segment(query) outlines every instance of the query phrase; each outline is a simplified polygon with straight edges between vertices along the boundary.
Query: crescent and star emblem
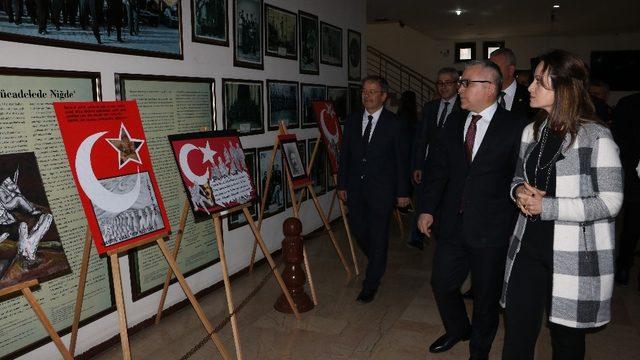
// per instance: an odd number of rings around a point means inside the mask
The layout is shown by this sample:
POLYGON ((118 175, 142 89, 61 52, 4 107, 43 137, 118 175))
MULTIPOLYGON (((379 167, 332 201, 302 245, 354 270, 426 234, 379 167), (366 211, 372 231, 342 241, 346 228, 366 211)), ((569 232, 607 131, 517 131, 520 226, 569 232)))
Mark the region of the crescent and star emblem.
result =
POLYGON ((197 185, 205 185, 210 177, 209 169, 206 170, 204 174, 200 175, 195 174, 188 164, 188 157, 190 152, 194 150, 200 150, 203 156, 202 164, 208 162, 212 165, 214 165, 214 161, 213 157, 217 152, 211 149, 208 141, 207 140, 205 147, 196 147, 195 145, 188 143, 181 147, 179 153, 179 162, 183 173, 188 180, 197 185))
POLYGON ((129 161, 142 164, 139 153, 145 140, 132 138, 122 122, 121 124, 119 138, 106 138, 107 142, 117 151, 119 168, 121 170, 129 161))

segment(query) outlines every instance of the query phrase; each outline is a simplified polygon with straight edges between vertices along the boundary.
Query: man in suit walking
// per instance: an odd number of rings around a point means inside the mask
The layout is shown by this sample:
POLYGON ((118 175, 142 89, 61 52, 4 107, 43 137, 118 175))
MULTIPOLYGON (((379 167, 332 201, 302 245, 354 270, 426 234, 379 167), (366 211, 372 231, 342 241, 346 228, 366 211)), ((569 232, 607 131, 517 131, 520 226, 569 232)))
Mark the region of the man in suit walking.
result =
POLYGON ((499 67, 503 77, 503 81, 502 88, 498 97, 498 104, 502 107, 514 113, 519 117, 529 121, 535 114, 535 110, 530 107, 529 102, 529 93, 527 87, 520 84, 515 80, 516 62, 516 58, 514 52, 508 48, 502 48, 492 52, 489 59, 499 67))
MULTIPOLYGON (((447 117, 454 111, 460 109, 460 105, 457 93, 458 89, 457 81, 459 77, 458 71, 450 67, 446 67, 439 70, 437 74, 436 89, 439 98, 428 102, 424 104, 422 114, 422 120, 419 124, 413 143, 411 160, 412 180, 417 190, 420 191, 422 181, 422 177, 425 172, 428 147, 434 140, 446 122, 447 117)), ((408 245, 419 249, 423 249, 423 238, 416 226, 414 226, 407 241, 408 245)), ((415 221, 417 221, 417 215, 415 221)))
POLYGON ((423 233, 430 235, 434 219, 439 229, 431 282, 437 305, 446 333, 435 341, 428 349, 433 353, 447 351, 459 341, 470 339, 471 359, 487 359, 498 324, 498 302, 501 289, 508 239, 513 229, 516 210, 510 199, 509 188, 515 169, 522 130, 524 123, 513 114, 498 105, 497 100, 501 88, 502 78, 499 68, 489 60, 469 62, 459 82, 461 106, 463 110, 452 114, 438 138, 431 148, 429 158, 429 174, 425 177, 418 226, 423 233), (470 324, 459 289, 470 271, 474 295, 472 324, 470 324))
POLYGON ((363 80, 361 93, 364 110, 352 113, 345 125, 338 177, 338 197, 348 205, 350 223, 359 245, 367 257, 368 261, 363 287, 356 300, 362 303, 367 303, 373 300, 386 268, 390 214, 395 206, 403 207, 409 205, 409 154, 410 148, 406 121, 402 121, 393 113, 385 109, 383 105, 387 98, 388 84, 385 79, 377 76, 368 76, 363 80))

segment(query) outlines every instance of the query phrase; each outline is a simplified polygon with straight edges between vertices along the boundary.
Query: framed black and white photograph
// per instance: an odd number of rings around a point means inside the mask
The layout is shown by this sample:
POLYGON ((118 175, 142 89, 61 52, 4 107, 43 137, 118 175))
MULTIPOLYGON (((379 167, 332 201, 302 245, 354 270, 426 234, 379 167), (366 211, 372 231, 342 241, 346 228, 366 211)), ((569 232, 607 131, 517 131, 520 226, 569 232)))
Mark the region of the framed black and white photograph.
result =
POLYGON ((315 113, 312 104, 313 101, 318 100, 326 100, 326 86, 318 84, 308 84, 302 83, 300 92, 301 96, 301 100, 300 102, 302 111, 301 112, 301 128, 308 128, 317 126, 317 123, 315 119, 315 113))
POLYGON ((363 110, 361 91, 361 84, 357 83, 349 83, 348 88, 348 113, 350 114, 354 112, 359 112, 363 110))
POLYGON ((192 26, 192 41, 194 42, 225 46, 229 46, 228 23, 228 0, 191 0, 192 26))
POLYGON ((258 148, 258 158, 259 192, 262 196, 267 192, 263 218, 267 218, 285 210, 284 195, 284 176, 281 150, 278 148, 273 165, 268 189, 266 189, 266 183, 269 163, 271 159, 273 148, 271 147, 258 148))
POLYGON ((267 80, 268 110, 268 130, 277 130, 279 126, 280 121, 284 121, 287 128, 298 128, 300 124, 298 106, 298 90, 299 86, 297 82, 273 80, 267 80))
POLYGON ((348 81, 361 81, 361 70, 362 66, 361 61, 361 35, 359 32, 349 29, 348 28, 347 46, 348 54, 347 52, 348 72, 348 81))
POLYGON ((321 55, 320 60, 322 64, 342 67, 342 29, 333 25, 320 21, 321 45, 321 55))
POLYGON ((85 50, 176 59, 183 59, 181 8, 181 0, 168 1, 142 0, 137 2, 129 1, 125 7, 123 1, 113 1, 119 5, 109 10, 104 1, 94 2, 76 2, 73 10, 69 11, 68 6, 72 6, 68 2, 56 1, 9 1, 4 1, 0 15, 0 40, 85 50), (8 13, 8 6, 12 9, 17 5, 19 10, 8 13), (97 17, 89 13, 99 13, 97 17), (43 16, 39 16, 42 9, 43 16))
POLYGON ((250 80, 223 79, 223 104, 224 102, 223 114, 224 130, 237 130, 240 135, 259 134, 264 132, 263 109, 263 81, 250 80))
POLYGON ((263 69, 262 32, 262 18, 263 0, 234 0, 234 6, 233 18, 234 22, 234 66, 258 69, 263 69))
MULTIPOLYGON (((250 174, 255 189, 258 189, 256 182, 257 175, 256 158, 256 149, 244 149, 244 158, 248 173, 250 174)), ((237 212, 230 213, 227 218, 228 224, 228 230, 232 230, 243 226, 247 224, 247 220, 242 211, 235 211, 237 212)), ((260 201, 259 194, 256 194, 257 198, 253 205, 248 208, 250 212, 254 221, 257 221, 258 213, 257 214, 258 205, 257 205, 260 201)))
MULTIPOLYGON (((296 144, 298 149, 298 153, 300 156, 302 165, 305 169, 307 168, 306 157, 306 140, 298 140, 296 144)), ((285 185, 286 191, 285 190, 286 207, 292 207, 292 201, 289 190, 289 185, 285 181, 285 185)), ((300 202, 304 200, 301 196, 303 192, 303 188, 298 188, 300 189, 295 190, 295 193, 297 201, 300 202)), ((304 193, 307 194, 306 190, 304 193)))
POLYGON ((331 86, 327 86, 327 100, 331 100, 334 104, 334 108, 340 124, 344 124, 347 118, 348 114, 348 91, 347 87, 331 86))
POLYGON ((318 17, 312 14, 301 11, 298 12, 299 26, 299 40, 300 56, 299 67, 300 73, 304 74, 319 75, 319 56, 320 52, 319 43, 319 22, 318 17))
POLYGON ((297 15, 290 11, 267 4, 265 4, 265 55, 297 60, 297 41, 296 37, 297 31, 297 15))
MULTIPOLYGON (((317 150, 315 159, 309 175, 315 193, 319 196, 326 193, 327 187, 326 182, 327 178, 326 149, 321 145, 317 150)), ((307 157, 311 162, 311 157, 313 153, 314 148, 317 142, 317 139, 309 139, 307 143, 307 157)))

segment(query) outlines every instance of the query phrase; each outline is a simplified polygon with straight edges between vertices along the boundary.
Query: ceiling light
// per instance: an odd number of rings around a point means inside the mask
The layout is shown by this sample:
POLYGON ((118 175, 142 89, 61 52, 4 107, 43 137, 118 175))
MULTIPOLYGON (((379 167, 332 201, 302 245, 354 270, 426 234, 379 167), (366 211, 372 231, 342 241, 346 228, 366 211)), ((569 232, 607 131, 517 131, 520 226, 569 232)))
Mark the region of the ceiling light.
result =
POLYGON ((554 3, 553 8, 560 8, 560 5, 559 4, 555 4, 554 3))
POLYGON ((462 10, 460 9, 456 9, 458 10, 455 10, 456 15, 460 16, 462 12, 462 10))

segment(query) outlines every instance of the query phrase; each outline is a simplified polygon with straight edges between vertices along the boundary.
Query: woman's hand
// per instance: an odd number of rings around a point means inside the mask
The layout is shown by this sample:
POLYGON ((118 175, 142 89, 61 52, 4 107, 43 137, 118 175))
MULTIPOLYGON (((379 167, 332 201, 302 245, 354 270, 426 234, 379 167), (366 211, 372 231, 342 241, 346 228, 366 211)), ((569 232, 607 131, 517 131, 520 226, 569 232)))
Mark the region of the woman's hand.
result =
POLYGON ((542 199, 547 193, 534 187, 527 183, 523 183, 525 184, 516 189, 517 202, 518 206, 524 214, 528 216, 532 216, 539 215, 542 211, 542 199))

